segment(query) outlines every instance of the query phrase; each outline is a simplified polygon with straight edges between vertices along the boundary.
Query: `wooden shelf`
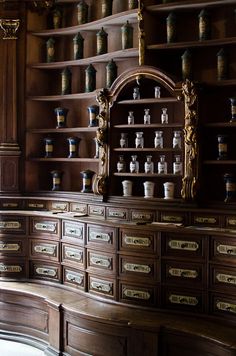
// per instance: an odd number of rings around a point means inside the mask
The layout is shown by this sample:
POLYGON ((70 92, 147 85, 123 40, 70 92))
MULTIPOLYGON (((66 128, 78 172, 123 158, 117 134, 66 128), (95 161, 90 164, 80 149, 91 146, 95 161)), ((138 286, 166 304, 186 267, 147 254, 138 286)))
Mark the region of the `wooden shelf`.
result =
POLYGON ((66 158, 68 157, 62 158, 37 158, 29 157, 28 159, 29 161, 46 162, 91 162, 89 163, 95 162, 99 163, 99 159, 95 158, 66 158))
POLYGON ((143 177, 147 177, 152 178, 161 177, 166 178, 164 177, 175 178, 173 177, 178 178, 183 176, 179 174, 174 174, 170 173, 168 174, 164 174, 152 173, 154 174, 148 173, 129 173, 127 172, 121 173, 116 172, 112 174, 115 176, 117 176, 126 177, 124 176, 138 178, 143 177))
POLYGON ((134 104, 135 105, 140 104, 140 105, 144 104, 148 104, 165 103, 171 103, 180 101, 176 98, 172 97, 164 97, 162 98, 145 98, 134 100, 135 99, 131 99, 119 101, 118 100, 117 104, 122 105, 130 105, 134 104))
POLYGON ((219 127, 226 128, 234 128, 232 127, 236 128, 236 122, 215 122, 213 123, 208 123, 204 124, 204 127, 219 128, 219 127))
POLYGON ((187 1, 178 1, 164 4, 147 6, 147 11, 152 12, 157 12, 174 11, 172 10, 178 11, 186 9, 196 9, 209 7, 213 7, 225 5, 236 4, 236 0, 214 0, 210 1, 204 0, 198 0, 194 1, 190 0, 185 0, 187 1))
POLYGON ((155 128, 183 128, 183 124, 178 123, 174 123, 162 124, 156 123, 154 124, 133 124, 135 125, 125 124, 115 125, 113 126, 114 128, 123 129, 123 128, 128 129, 136 129, 140 128, 144 129, 155 128))
POLYGON ((155 152, 183 152, 179 149, 169 148, 149 148, 151 147, 143 148, 133 148, 129 147, 131 148, 114 148, 113 151, 122 152, 155 152))
POLYGON ((57 134, 64 133, 82 132, 96 132, 96 131, 98 127, 76 127, 74 128, 59 128, 41 129, 28 129, 27 132, 30 133, 36 134, 47 133, 59 133, 57 134))
POLYGON ((207 160, 203 161, 203 164, 208 165, 236 165, 236 160, 207 160))
POLYGON ((28 95, 27 100, 40 101, 55 101, 70 100, 89 99, 93 98, 95 99, 97 91, 99 91, 99 89, 96 90, 96 91, 85 93, 79 93, 63 95, 57 94, 59 95, 35 96, 29 96, 28 95))

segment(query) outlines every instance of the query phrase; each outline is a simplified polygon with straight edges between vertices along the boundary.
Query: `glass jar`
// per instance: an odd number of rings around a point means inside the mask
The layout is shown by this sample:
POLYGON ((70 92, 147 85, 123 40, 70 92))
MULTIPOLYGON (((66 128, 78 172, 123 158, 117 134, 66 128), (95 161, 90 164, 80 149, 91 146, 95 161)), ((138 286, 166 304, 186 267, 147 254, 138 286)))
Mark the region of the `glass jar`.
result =
POLYGON ((135 143, 135 147, 138 148, 144 148, 144 143, 143 132, 136 132, 135 135, 136 133, 135 143))
POLYGON ((124 156, 122 155, 119 156, 119 161, 117 163, 117 172, 120 173, 124 173, 126 170, 126 164, 124 160, 124 156))
POLYGON ((130 167, 130 173, 139 173, 139 162, 137 160, 137 155, 133 155, 131 156, 130 167))
POLYGON ((149 173, 153 174, 154 172, 154 163, 152 161, 152 157, 153 156, 149 155, 147 156, 146 157, 146 161, 144 165, 144 169, 145 173, 149 173))
POLYGON ((144 124, 150 124, 150 109, 144 109, 144 124))
POLYGON ((127 148, 128 146, 128 139, 127 135, 128 137, 127 133, 121 133, 120 143, 120 147, 123 148, 127 148))
POLYGON ((134 123, 134 116, 133 111, 129 111, 128 116, 128 123, 129 125, 133 125, 134 123))
POLYGON ((163 148, 163 131, 155 131, 154 146, 156 148, 163 148))
POLYGON ((181 131, 174 131, 173 136, 173 148, 176 149, 181 149, 182 145, 181 135, 181 131))
POLYGON ((162 108, 161 111, 162 109, 161 119, 161 123, 164 124, 168 124, 168 117, 167 108, 162 108))
POLYGON ((176 155, 175 157, 175 161, 173 163, 173 174, 178 174, 182 175, 182 166, 181 157, 180 155, 176 155))
POLYGON ((165 155, 160 155, 160 161, 158 163, 158 174, 167 174, 167 162, 165 160, 165 155))

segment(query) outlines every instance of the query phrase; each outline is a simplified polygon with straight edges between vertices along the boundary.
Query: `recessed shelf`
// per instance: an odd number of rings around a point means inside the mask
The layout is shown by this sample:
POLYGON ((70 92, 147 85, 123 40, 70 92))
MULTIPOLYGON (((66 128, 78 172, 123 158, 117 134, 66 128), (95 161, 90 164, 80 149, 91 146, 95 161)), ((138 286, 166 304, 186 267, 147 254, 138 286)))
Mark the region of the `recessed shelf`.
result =
POLYGON ((28 129, 27 132, 30 133, 36 134, 45 133, 65 133, 82 132, 94 132, 96 131, 98 127, 76 127, 74 128, 58 128, 46 129, 28 129))
POLYGON ((118 100, 117 104, 122 105, 128 105, 135 104, 133 105, 142 104, 148 104, 165 103, 171 103, 180 101, 177 98, 173 97, 164 97, 162 98, 146 98, 134 100, 135 99, 131 99, 119 101, 118 100))
POLYGON ((116 176, 126 177, 124 176, 137 178, 140 177, 147 177, 152 178, 161 177, 178 178, 183 176, 179 174, 174 174, 170 173, 164 174, 152 173, 154 174, 148 173, 125 173, 127 172, 121 173, 116 172, 112 174, 116 176))
POLYGON ((212 123, 208 123, 204 124, 204 127, 208 127, 217 128, 221 127, 224 128, 224 127, 226 128, 230 128, 235 127, 236 129, 236 122, 216 122, 212 123))
POLYGON ((115 125, 113 126, 114 128, 123 129, 123 128, 128 129, 136 129, 140 128, 144 129, 155 128, 183 128, 183 124, 177 123, 170 123, 166 124, 157 123, 153 124, 132 124, 134 125, 129 124, 125 124, 115 125))
POLYGON ((197 0, 193 2, 192 0, 188 0, 184 1, 179 1, 163 4, 147 6, 147 11, 152 12, 161 12, 177 10, 192 9, 196 8, 196 9, 204 7, 204 8, 209 7, 213 7, 225 5, 236 4, 235 0, 215 0, 211 1, 201 0, 197 0))
POLYGON ((122 152, 181 152, 181 150, 180 149, 168 148, 149 148, 151 147, 143 148, 133 148, 129 147, 131 148, 116 148, 112 149, 115 151, 122 152))
POLYGON ((92 162, 99 162, 99 159, 95 158, 61 158, 37 158, 29 157, 28 159, 29 161, 46 162, 92 162))

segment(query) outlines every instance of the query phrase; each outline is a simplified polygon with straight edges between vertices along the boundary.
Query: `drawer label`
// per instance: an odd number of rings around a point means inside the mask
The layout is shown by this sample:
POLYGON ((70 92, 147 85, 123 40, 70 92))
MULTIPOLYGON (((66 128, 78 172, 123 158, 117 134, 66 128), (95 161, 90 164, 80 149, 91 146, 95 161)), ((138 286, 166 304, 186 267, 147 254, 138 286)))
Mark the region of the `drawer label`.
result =
POLYGON ((220 282, 230 284, 236 285, 236 276, 226 274, 222 273, 217 273, 216 275, 216 279, 220 282))
POLYGON ((168 244, 171 249, 185 250, 192 251, 197 251, 199 248, 199 244, 197 242, 193 241, 174 240, 173 240, 170 240, 168 244))
POLYGON ((67 211, 68 209, 68 204, 66 203, 56 202, 52 202, 51 208, 52 210, 56 210, 67 211))
POLYGON ((184 269, 178 268, 174 268, 170 267, 168 270, 168 273, 170 276, 184 278, 192 278, 194 279, 198 277, 198 272, 196 270, 184 269))
POLYGON ((67 281, 72 282, 73 282, 79 285, 83 285, 84 279, 83 275, 78 274, 70 272, 66 272, 66 273, 65 277, 67 281))
POLYGON ((7 202, 9 203, 4 203, 2 204, 3 208, 16 208, 20 205, 17 203, 13 203, 7 202))
POLYGON ((0 251, 10 251, 8 252, 15 251, 19 251, 20 249, 20 245, 18 243, 12 244, 13 243, 8 243, 0 242, 0 251))
POLYGON ((133 212, 132 215, 132 220, 139 220, 152 221, 153 219, 153 214, 151 213, 134 212, 133 212))
POLYGON ((124 266, 124 268, 126 271, 138 273, 144 273, 148 274, 152 271, 151 270, 150 266, 146 265, 139 264, 125 263, 124 266))
POLYGON ((182 216, 172 215, 162 215, 161 220, 163 222, 174 222, 179 223, 183 221, 183 217, 182 216))
POLYGON ((90 207, 90 213, 95 215, 104 216, 104 212, 105 212, 103 207, 90 207))
POLYGON ((97 281, 93 280, 92 282, 91 280, 91 285, 92 289, 103 292, 107 293, 112 294, 113 288, 112 284, 107 282, 99 281, 97 281))
POLYGON ((190 296, 182 295, 171 294, 169 297, 169 301, 174 304, 182 304, 186 305, 195 306, 198 304, 198 299, 195 297, 190 296))
POLYGON ((91 265, 99 266, 109 269, 111 269, 112 261, 112 259, 107 257, 96 255, 94 255, 90 254, 90 261, 91 265))
POLYGON ((151 296, 151 294, 149 292, 140 290, 137 290, 125 288, 123 291, 123 295, 126 297, 135 299, 144 300, 149 300, 151 296))
POLYGON ((75 212, 86 213, 87 213, 87 207, 86 205, 82 205, 74 203, 72 203, 71 206, 71 210, 75 212))
POLYGON ((217 309, 223 311, 225 311, 236 314, 236 304, 229 303, 220 301, 219 300, 216 304, 217 309))
POLYGON ((65 224, 65 234, 71 235, 75 235, 78 238, 82 239, 83 237, 83 228, 81 227, 77 227, 79 226, 65 224))
POLYGON ((217 244, 217 251, 221 254, 231 255, 235 256, 236 254, 236 246, 226 245, 219 244, 218 246, 217 244))
POLYGON ((114 217, 122 219, 126 219, 127 217, 127 213, 123 211, 119 210, 109 210, 109 217, 114 217))
POLYGON ((38 253, 41 253, 50 255, 54 255, 56 251, 56 246, 54 245, 55 246, 47 245, 35 245, 34 247, 34 251, 38 253))
POLYGON ((194 217, 194 221, 195 223, 208 224, 215 224, 217 223, 217 219, 213 217, 205 217, 197 216, 199 217, 194 217))
POLYGON ((35 227, 36 230, 43 231, 55 232, 56 230, 56 225, 58 224, 54 223, 35 223, 34 227, 35 227))
POLYGON ((128 245, 136 246, 149 247, 151 244, 151 239, 147 237, 138 237, 125 235, 124 238, 125 243, 128 245))
POLYGON ((21 228, 21 223, 18 221, 0 221, 0 229, 17 229, 21 228))
POLYGON ((22 272, 22 267, 17 265, 8 265, 0 264, 0 272, 18 273, 22 272))
POLYGON ((107 233, 98 232, 94 231, 90 231, 89 235, 89 239, 92 241, 99 241, 106 242, 110 243, 111 241, 111 234, 107 233))
POLYGON ((28 208, 41 208, 39 209, 44 208, 44 204, 42 203, 28 203, 28 208))
POLYGON ((35 270, 38 275, 42 275, 46 276, 55 277, 57 274, 57 270, 55 269, 49 268, 37 267, 36 270, 35 270))
POLYGON ((65 257, 77 260, 78 262, 82 262, 83 258, 83 252, 79 250, 74 249, 65 247, 65 257))
POLYGON ((228 218, 227 220, 227 224, 233 226, 235 226, 236 224, 236 218, 228 218))

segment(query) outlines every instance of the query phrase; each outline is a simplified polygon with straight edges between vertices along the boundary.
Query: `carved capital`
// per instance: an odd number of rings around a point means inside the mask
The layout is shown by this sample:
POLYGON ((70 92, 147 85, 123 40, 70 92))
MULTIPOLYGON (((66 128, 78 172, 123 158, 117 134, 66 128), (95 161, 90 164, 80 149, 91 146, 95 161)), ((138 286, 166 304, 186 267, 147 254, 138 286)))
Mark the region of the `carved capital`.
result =
POLYGON ((19 28, 20 22, 20 20, 18 19, 0 19, 0 27, 4 32, 3 40, 4 39, 11 39, 9 40, 15 39, 13 40, 17 39, 17 38, 16 34, 19 28))

